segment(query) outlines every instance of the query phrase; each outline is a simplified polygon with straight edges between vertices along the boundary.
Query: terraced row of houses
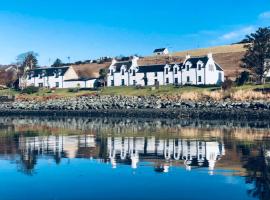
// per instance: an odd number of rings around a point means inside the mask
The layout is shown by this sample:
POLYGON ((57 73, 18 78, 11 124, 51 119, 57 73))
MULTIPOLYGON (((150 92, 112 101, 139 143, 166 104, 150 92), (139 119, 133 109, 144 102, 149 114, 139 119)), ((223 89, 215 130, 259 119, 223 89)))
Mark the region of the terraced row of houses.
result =
MULTIPOLYGON (((141 58, 135 56, 125 61, 120 61, 113 59, 111 63, 82 65, 61 67, 38 68, 27 71, 26 75, 20 79, 20 86, 23 87, 31 86, 51 88, 92 88, 97 87, 100 80, 100 70, 104 69, 108 71, 107 78, 107 87, 122 86, 143 86, 166 85, 172 84, 177 85, 220 85, 224 80, 224 72, 222 68, 213 58, 212 54, 210 52, 208 55, 197 57, 192 57, 187 55, 183 62, 174 62, 172 63, 168 62, 161 64, 140 64, 141 58)), ((166 53, 164 49, 159 49, 163 51, 157 55, 161 56, 166 53)), ((157 50, 153 51, 157 54, 157 50)))
POLYGON ((224 80, 224 72, 220 65, 215 62, 211 53, 206 56, 200 57, 191 57, 187 54, 185 61, 182 63, 163 64, 145 65, 139 65, 138 63, 139 57, 133 57, 132 61, 118 62, 114 59, 109 69, 108 77, 107 79, 109 87, 118 86, 134 86, 139 85, 143 86, 164 85, 174 84, 177 85, 220 85, 224 80))

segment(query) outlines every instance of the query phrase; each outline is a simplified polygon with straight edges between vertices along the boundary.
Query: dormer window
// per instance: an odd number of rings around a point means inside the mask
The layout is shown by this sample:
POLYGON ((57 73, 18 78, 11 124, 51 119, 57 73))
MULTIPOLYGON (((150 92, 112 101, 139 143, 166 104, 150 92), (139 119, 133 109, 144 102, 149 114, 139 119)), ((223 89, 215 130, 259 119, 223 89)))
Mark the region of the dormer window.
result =
POLYGON ((133 71, 133 76, 137 75, 136 74, 136 71, 134 69, 133 71))
POLYGON ((201 64, 198 64, 198 70, 201 70, 202 66, 201 64))
POLYGON ((125 70, 123 68, 122 70, 122 75, 126 74, 125 73, 125 70))
POLYGON ((178 69, 176 68, 174 68, 174 73, 177 74, 178 73, 178 69))
POLYGON ((55 73, 55 78, 58 78, 60 73, 57 71, 55 73))
POLYGON ((165 72, 167 75, 169 71, 168 68, 165 68, 165 72))
POLYGON ((190 67, 189 65, 186 65, 186 71, 189 71, 190 67))
POLYGON ((113 75, 113 70, 110 70, 110 74, 113 75))

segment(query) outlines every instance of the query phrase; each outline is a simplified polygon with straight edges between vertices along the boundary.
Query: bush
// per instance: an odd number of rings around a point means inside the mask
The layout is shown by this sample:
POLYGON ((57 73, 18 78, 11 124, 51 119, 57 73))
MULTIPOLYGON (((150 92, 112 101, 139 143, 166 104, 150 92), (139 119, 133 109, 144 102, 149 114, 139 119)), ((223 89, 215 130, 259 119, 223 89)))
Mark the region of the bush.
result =
POLYGON ((37 93, 39 91, 39 87, 31 86, 25 88, 20 92, 23 94, 30 94, 37 93))
POLYGON ((79 92, 79 88, 69 88, 68 91, 69 92, 75 93, 79 92))
POLYGON ((222 84, 222 90, 226 91, 230 90, 233 86, 233 81, 229 79, 225 80, 222 84))
POLYGON ((242 86, 243 85, 247 82, 248 82, 250 74, 248 73, 250 72, 245 71, 244 70, 236 80, 237 87, 238 86, 242 86))

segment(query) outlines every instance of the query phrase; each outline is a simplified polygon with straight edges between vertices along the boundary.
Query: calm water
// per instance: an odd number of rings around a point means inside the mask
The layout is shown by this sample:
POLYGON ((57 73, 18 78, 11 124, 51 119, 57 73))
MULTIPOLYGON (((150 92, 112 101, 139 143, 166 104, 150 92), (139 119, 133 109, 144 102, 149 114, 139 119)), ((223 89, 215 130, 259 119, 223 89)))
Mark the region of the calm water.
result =
POLYGON ((205 199, 210 200, 245 199, 270 199, 270 132, 268 123, 229 123, 189 121, 174 121, 115 119, 62 118, 0 118, 0 198, 5 200, 14 199, 58 199, 157 199, 205 199))

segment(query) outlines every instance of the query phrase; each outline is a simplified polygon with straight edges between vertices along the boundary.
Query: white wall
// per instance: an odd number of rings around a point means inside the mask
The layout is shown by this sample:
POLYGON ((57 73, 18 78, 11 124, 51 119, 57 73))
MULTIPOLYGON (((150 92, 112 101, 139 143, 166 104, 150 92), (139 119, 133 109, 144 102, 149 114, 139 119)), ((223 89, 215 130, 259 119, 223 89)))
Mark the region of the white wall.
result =
POLYGON ((63 81, 64 83, 64 78, 63 76, 59 76, 57 79, 55 76, 51 76, 47 77, 48 76, 40 78, 38 77, 33 77, 30 79, 28 79, 28 76, 26 82, 27 82, 27 86, 33 86, 38 87, 40 82, 41 83, 43 84, 43 87, 47 87, 52 88, 56 87, 56 82, 60 83, 59 84, 59 88, 64 88, 63 81))
POLYGON ((56 87, 56 82, 60 83, 58 88, 77 88, 78 86, 78 84, 80 84, 80 88, 92 88, 96 85, 94 85, 97 80, 98 79, 94 79, 85 81, 64 81, 65 77, 64 76, 60 76, 57 78, 54 77, 56 76, 52 76, 48 77, 44 77, 40 79, 39 77, 34 77, 29 80, 28 78, 27 81, 27 86, 32 86, 39 87, 39 83, 43 83, 43 87, 47 87, 52 88, 56 87))

